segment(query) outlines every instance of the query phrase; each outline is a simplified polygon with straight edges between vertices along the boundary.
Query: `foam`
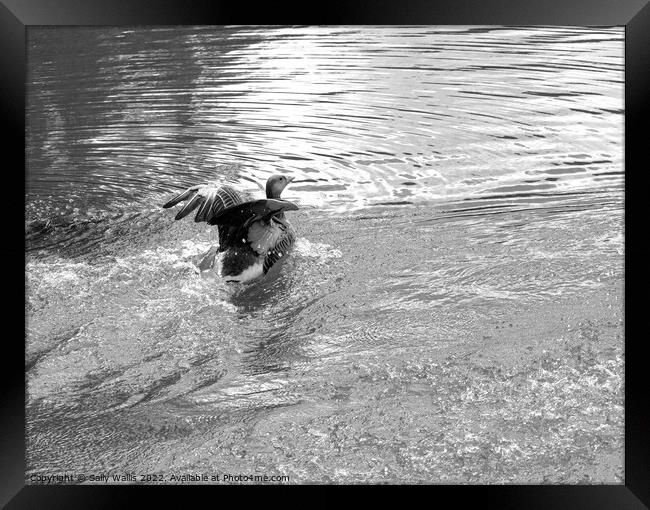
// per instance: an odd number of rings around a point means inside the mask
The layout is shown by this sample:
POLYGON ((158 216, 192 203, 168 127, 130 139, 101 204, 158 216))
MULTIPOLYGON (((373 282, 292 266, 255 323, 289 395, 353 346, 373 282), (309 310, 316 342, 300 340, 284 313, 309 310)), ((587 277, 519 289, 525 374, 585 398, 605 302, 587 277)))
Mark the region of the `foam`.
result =
POLYGON ((340 250, 333 248, 329 245, 324 243, 313 243, 304 238, 298 238, 293 251, 298 255, 313 258, 317 258, 320 262, 324 262, 329 259, 334 258, 342 258, 342 253, 340 250))

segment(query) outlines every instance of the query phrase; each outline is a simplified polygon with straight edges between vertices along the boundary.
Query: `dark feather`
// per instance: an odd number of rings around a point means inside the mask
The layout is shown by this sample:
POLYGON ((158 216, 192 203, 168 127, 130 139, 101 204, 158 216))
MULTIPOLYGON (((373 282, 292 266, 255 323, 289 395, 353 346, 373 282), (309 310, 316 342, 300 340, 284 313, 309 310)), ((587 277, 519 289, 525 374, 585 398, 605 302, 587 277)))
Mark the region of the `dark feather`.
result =
POLYGON ((207 221, 209 214, 210 210, 214 204, 215 200, 214 194, 210 193, 204 197, 203 202, 201 206, 198 210, 196 215, 194 219, 195 222, 207 221))
POLYGON ((179 220, 191 213, 195 209, 204 201, 204 197, 199 194, 195 194, 192 198, 177 214, 175 217, 176 220, 179 220))
POLYGON ((278 199, 262 199, 243 203, 225 209, 212 217, 208 222, 211 225, 221 225, 244 226, 258 219, 270 217, 288 210, 297 210, 298 206, 291 202, 278 199))
POLYGON ((163 208, 169 208, 181 202, 182 201, 187 199, 197 192, 198 187, 194 186, 178 194, 170 200, 163 205, 163 208))
POLYGON ((218 226, 219 238, 219 252, 225 251, 229 247, 235 243, 236 243, 237 239, 241 239, 243 235, 238 235, 239 227, 236 226, 220 225, 218 226))

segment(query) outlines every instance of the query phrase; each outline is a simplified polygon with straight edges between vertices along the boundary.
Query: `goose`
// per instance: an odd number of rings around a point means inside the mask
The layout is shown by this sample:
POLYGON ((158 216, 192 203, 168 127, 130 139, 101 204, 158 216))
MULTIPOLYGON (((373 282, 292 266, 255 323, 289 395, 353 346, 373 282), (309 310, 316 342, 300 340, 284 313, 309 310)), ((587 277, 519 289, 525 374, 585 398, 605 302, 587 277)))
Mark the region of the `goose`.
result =
POLYGON ((266 182, 266 199, 246 201, 240 193, 230 186, 226 185, 209 184, 193 186, 178 194, 164 204, 162 208, 170 208, 182 202, 187 201, 175 216, 175 220, 180 220, 198 208, 195 218, 196 222, 206 222, 210 225, 218 225, 219 246, 210 249, 198 266, 202 270, 212 269, 217 253, 224 252, 221 261, 220 275, 225 281, 245 283, 259 278, 267 274, 271 267, 286 254, 294 244, 296 237, 294 229, 285 217, 285 211, 297 210, 298 206, 292 202, 281 199, 281 193, 294 178, 281 175, 272 175, 266 182))

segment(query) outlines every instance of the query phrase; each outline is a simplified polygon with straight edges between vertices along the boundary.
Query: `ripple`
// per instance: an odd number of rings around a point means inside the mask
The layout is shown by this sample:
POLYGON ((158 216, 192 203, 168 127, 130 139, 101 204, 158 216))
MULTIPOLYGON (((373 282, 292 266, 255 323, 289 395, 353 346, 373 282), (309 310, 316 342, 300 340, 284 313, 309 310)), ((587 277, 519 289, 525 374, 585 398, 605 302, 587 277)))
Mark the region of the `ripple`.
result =
POLYGON ((536 483, 550 470, 548 459, 569 458, 578 463, 569 477, 551 476, 552 483, 580 483, 573 474, 591 471, 599 483, 610 482, 602 458, 620 453, 624 224, 623 106, 624 30, 620 27, 199 27, 115 27, 33 28, 28 31, 25 264, 26 286, 27 472, 263 472, 290 474, 292 482, 371 482, 536 483), (296 177, 283 196, 301 206, 290 215, 299 237, 277 273, 253 284, 229 285, 195 266, 218 238, 213 226, 178 220, 160 206, 182 188, 206 181, 231 184, 252 197, 262 197, 264 180, 278 171, 296 177), (485 452, 497 452, 498 470, 485 469, 485 452))
MULTIPOLYGON (((480 181, 513 176, 512 161, 517 161, 516 175, 571 172, 539 167, 548 152, 579 155, 562 163, 572 168, 583 166, 605 167, 622 164, 621 142, 612 125, 621 125, 622 83, 622 30, 573 28, 367 27, 221 28, 190 27, 165 30, 82 29, 32 32, 28 42, 31 66, 28 75, 27 211, 30 219, 43 221, 92 208, 118 211, 151 196, 216 177, 246 187, 276 172, 287 172, 306 183, 287 191, 306 204, 337 211, 384 204, 419 203, 467 197, 479 191, 480 181), (481 65, 472 64, 487 50, 493 51, 491 63, 481 65), (603 150, 618 156, 614 159, 592 157, 603 150), (559 137, 558 129, 570 130, 571 137, 559 137), (318 173, 318 182, 307 184, 312 173, 318 173), (394 199, 407 193, 408 201, 394 199)), ((575 185, 597 188, 603 183, 587 171, 586 182, 575 185)))

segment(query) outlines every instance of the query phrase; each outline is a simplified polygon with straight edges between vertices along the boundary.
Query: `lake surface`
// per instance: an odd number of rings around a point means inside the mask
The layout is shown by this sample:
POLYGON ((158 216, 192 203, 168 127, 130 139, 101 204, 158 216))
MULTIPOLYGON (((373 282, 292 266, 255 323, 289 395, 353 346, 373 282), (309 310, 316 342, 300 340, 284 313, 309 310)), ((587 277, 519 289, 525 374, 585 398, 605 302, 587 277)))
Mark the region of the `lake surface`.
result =
POLYGON ((439 27, 292 27, 28 28, 26 215, 26 278, 27 482, 52 474, 114 474, 157 475, 164 484, 187 474, 289 476, 289 483, 623 483, 624 28, 443 26, 439 27), (299 236, 295 247, 276 275, 251 285, 231 285, 195 268, 203 253, 218 242, 214 229, 160 208, 173 194, 192 184, 215 180, 262 197, 261 186, 273 172, 296 177, 282 196, 301 206, 288 214, 299 236))

